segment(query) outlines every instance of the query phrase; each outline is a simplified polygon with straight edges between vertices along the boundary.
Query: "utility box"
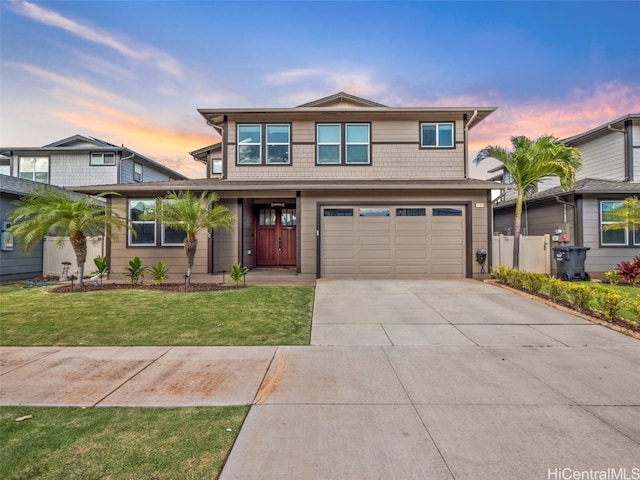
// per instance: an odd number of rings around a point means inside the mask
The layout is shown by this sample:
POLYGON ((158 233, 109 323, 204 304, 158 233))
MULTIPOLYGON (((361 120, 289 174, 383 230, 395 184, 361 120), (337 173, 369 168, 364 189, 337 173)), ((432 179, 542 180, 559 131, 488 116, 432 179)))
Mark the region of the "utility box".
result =
POLYGON ((589 247, 573 246, 555 246, 553 249, 557 265, 557 270, 556 277, 565 281, 586 280, 590 280, 590 275, 585 270, 586 253, 589 247))

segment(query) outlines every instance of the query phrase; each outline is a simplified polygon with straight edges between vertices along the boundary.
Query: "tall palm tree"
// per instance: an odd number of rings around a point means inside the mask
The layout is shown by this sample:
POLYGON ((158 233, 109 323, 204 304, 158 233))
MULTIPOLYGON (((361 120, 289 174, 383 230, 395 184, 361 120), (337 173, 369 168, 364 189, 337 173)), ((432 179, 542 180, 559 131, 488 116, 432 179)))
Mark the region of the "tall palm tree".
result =
POLYGON ((626 198, 618 205, 606 213, 603 219, 608 222, 613 222, 605 224, 603 228, 605 231, 618 230, 631 230, 631 231, 640 229, 640 198, 636 196, 631 196, 626 198))
POLYGON ((188 268, 186 276, 186 284, 189 285, 193 265, 198 242, 196 236, 201 231, 205 229, 217 230, 221 229, 233 231, 235 224, 236 218, 227 207, 216 203, 219 199, 218 194, 204 192, 198 197, 188 190, 178 192, 170 192, 166 197, 157 199, 157 208, 145 214, 146 218, 155 218, 157 222, 161 223, 170 228, 184 232, 186 236, 184 246, 188 264, 188 268))
POLYGON ((515 269, 519 269, 519 242, 521 230, 521 219, 524 201, 527 194, 534 191, 538 182, 544 177, 557 176, 564 191, 573 187, 577 170, 582 166, 582 157, 579 151, 574 147, 567 146, 551 135, 544 135, 534 141, 524 136, 515 136, 511 138, 512 150, 497 146, 487 146, 478 153, 474 161, 476 164, 487 158, 494 158, 500 161, 509 173, 516 188, 517 194, 514 223, 514 252, 513 265, 515 269))
MULTIPOLYGON (((87 251, 87 237, 97 235, 111 236, 112 232, 126 226, 126 220, 114 212, 110 212, 106 203, 90 196, 74 199, 67 191, 45 187, 37 187, 27 195, 13 203, 17 206, 10 214, 12 226, 9 230, 17 240, 19 246, 24 252, 29 253, 41 242, 43 237, 49 235, 61 237, 57 245, 63 244, 65 238, 69 238, 75 254, 78 268, 78 283, 82 287, 87 251)), ((95 197, 100 198, 111 193, 105 192, 95 197)))

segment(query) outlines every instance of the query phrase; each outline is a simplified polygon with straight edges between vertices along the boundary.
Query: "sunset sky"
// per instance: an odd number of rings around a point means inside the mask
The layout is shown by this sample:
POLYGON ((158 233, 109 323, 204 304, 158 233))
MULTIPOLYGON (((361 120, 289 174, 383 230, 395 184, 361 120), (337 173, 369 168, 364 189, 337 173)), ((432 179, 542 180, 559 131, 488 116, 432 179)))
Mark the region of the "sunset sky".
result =
MULTIPOLYGON (((218 140, 213 131, 197 112, 197 108, 246 107, 291 107, 342 91, 391 106, 495 106, 499 109, 470 133, 470 156, 489 143, 508 146, 510 136, 552 134, 562 138, 580 133, 625 115, 640 112, 640 1, 521 1, 517 2, 345 1, 48 1, 0 0, 0 147, 41 146, 79 133, 131 148, 192 178, 205 177, 204 167, 187 154, 218 140)), ((484 178, 490 163, 471 170, 472 177, 484 178)))

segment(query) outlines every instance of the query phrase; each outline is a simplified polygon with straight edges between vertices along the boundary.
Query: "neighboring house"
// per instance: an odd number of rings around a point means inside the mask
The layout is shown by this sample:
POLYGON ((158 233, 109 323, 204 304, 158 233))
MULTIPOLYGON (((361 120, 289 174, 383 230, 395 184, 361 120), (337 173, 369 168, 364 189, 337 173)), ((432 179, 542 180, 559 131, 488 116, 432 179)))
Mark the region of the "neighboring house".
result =
MULTIPOLYGON (((625 116, 586 132, 563 140, 568 145, 578 148, 583 155, 583 166, 577 173, 577 180, 574 188, 567 192, 561 190, 556 179, 546 179, 538 185, 538 191, 528 196, 523 214, 523 224, 525 235, 555 234, 556 230, 562 231, 553 245, 576 245, 588 247, 585 267, 588 272, 598 275, 611 270, 622 260, 629 259, 640 253, 640 231, 603 231, 603 214, 620 203, 624 198, 640 194, 640 113, 625 116)), ((512 234, 514 214, 514 200, 508 200, 495 204, 494 209, 494 232, 512 234)))
POLYGON ((97 186, 77 189, 87 193, 113 189, 122 195, 111 197, 112 207, 126 213, 137 234, 111 243, 109 255, 114 273, 123 270, 128 260, 137 255, 148 265, 164 259, 174 273, 187 271, 182 241, 175 232, 142 218, 140 214, 168 191, 218 192, 222 203, 237 215, 237 229, 232 233, 218 231, 200 235, 193 273, 214 273, 229 269, 236 261, 250 267, 289 268, 319 277, 373 278, 460 277, 480 276, 481 266, 475 262, 476 249, 490 249, 490 192, 495 183, 468 178, 468 132, 496 109, 488 107, 424 107, 392 108, 342 92, 295 108, 254 108, 202 109, 198 111, 223 139, 220 143, 192 152, 195 160, 207 163, 207 179, 135 185, 97 186))
POLYGON ((151 182, 171 180, 183 180, 187 177, 160 164, 124 146, 117 146, 95 138, 76 135, 41 147, 12 148, 8 147, 0 148, 0 174, 12 176, 47 184, 65 187, 72 187, 82 185, 151 182))
MULTIPOLYGON (((35 188, 42 187, 41 183, 1 174, 0 176, 0 281, 8 281, 32 278, 41 276, 43 272, 43 244, 38 245, 30 254, 23 253, 6 230, 10 225, 9 217, 14 208, 13 202, 30 192, 35 188)), ((81 195, 70 192, 71 195, 80 197, 81 195)), ((50 188, 59 188, 52 185, 50 188)))

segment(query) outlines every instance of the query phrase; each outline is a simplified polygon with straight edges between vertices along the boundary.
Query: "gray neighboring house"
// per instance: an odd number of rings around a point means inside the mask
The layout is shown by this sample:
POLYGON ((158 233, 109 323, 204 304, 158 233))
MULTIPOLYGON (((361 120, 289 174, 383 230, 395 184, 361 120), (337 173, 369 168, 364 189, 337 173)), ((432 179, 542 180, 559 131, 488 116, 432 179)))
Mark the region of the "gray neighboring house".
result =
MULTIPOLYGON (((187 177, 152 160, 124 146, 118 146, 95 138, 77 135, 40 147, 0 148, 0 185, 1 211, 0 218, 3 237, 7 238, 5 231, 10 213, 13 208, 12 202, 29 192, 34 188, 43 184, 73 190, 80 186, 100 184, 139 184, 147 182, 161 182, 185 180, 187 177)), ((13 250, 9 250, 6 244, 0 248, 0 281, 15 280, 37 277, 43 273, 43 256, 42 245, 38 246, 30 255, 25 255, 14 245, 13 250)))
MULTIPOLYGON (((630 231, 603 231, 603 213, 619 204, 624 198, 640 195, 640 113, 627 115, 583 133, 563 140, 565 144, 578 148, 583 156, 583 167, 578 171, 576 184, 572 190, 565 192, 560 188, 556 179, 546 179, 538 185, 538 191, 527 198, 523 218, 524 232, 528 235, 554 234, 555 230, 562 230, 558 242, 552 242, 552 246, 561 245, 575 245, 589 247, 585 265, 587 271, 597 276, 611 270, 622 260, 627 260, 640 253, 640 230, 630 231), (567 242, 561 242, 564 234, 567 242)), ((494 207, 494 232, 509 234, 513 232, 514 208, 515 200, 509 199, 498 203, 494 207)), ((492 179, 508 183, 508 175, 502 172, 492 179)), ((497 173, 502 167, 491 171, 497 173)))
POLYGON ((74 136, 40 147, 0 147, 0 173, 33 181, 64 187, 69 187, 100 184, 122 184, 179 180, 183 180, 187 177, 126 147, 112 144, 96 138, 79 135, 74 136))
MULTIPOLYGON (((9 217, 15 207, 13 203, 21 197, 31 192, 34 188, 42 187, 41 183, 0 174, 0 224, 1 228, 0 255, 0 281, 9 281, 25 279, 41 276, 43 271, 43 242, 39 245, 29 254, 22 253, 5 230, 10 226, 9 217)), ((72 192, 68 192, 73 196, 81 197, 82 195, 72 192)), ((63 190, 61 187, 49 186, 49 188, 63 190)))

